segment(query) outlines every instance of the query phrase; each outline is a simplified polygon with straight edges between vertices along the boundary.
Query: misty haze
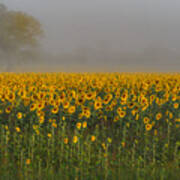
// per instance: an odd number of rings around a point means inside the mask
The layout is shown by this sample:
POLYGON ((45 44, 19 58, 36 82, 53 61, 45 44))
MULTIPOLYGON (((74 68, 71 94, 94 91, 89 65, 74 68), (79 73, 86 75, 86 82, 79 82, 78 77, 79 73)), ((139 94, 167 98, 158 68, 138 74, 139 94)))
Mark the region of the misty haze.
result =
POLYGON ((180 180, 180 31, 180 0, 0 0, 0 180, 110 180, 180 180))
MULTIPOLYGON (((179 17, 180 1, 176 0, 153 0, 149 1, 139 0, 96 0, 90 1, 78 0, 74 1, 56 0, 51 1, 47 0, 1 0, 0 3, 4 4, 9 10, 16 11, 22 11, 34 17, 41 23, 44 33, 39 42, 40 45, 31 56, 25 55, 16 56, 14 53, 13 59, 22 59, 10 63, 11 71, 89 71, 175 71, 179 71, 180 65, 180 24, 179 17)), ((0 61, 6 71, 8 56, 0 61)))

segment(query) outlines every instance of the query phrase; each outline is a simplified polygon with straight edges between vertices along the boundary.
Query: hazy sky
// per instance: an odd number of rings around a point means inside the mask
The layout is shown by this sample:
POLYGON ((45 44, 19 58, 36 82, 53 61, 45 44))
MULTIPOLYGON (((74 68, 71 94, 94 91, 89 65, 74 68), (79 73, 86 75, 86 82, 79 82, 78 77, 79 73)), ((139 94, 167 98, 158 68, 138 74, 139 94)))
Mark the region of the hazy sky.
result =
MULTIPOLYGON (((96 59, 104 59, 109 58, 113 65, 120 64, 122 58, 122 64, 136 64, 140 63, 147 67, 159 67, 180 69, 180 20, 180 1, 178 0, 0 0, 10 8, 24 11, 38 18, 42 24, 46 33, 46 37, 43 42, 45 48, 54 53, 58 54, 66 52, 74 54, 83 53, 89 54, 96 59), (119 53, 123 55, 120 57, 119 53)), ((107 59, 105 62, 110 64, 107 59)))

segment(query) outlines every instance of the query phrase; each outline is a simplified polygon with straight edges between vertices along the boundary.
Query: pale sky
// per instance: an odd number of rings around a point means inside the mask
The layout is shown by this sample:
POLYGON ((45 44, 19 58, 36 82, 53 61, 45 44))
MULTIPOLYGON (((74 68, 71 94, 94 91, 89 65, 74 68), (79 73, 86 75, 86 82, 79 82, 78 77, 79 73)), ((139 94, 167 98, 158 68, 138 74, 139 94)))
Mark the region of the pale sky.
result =
POLYGON ((140 64, 144 66, 153 68, 158 67, 166 69, 170 68, 180 69, 180 20, 180 1, 178 0, 0 0, 4 4, 11 9, 24 11, 36 17, 42 24, 46 34, 43 44, 44 47, 55 54, 68 53, 75 54, 86 53, 86 57, 90 54, 88 61, 90 60, 92 64, 96 65, 97 61, 101 64, 105 62, 114 66, 123 64, 124 65, 140 64), (102 61, 103 57, 105 59, 109 58, 110 60, 102 61))

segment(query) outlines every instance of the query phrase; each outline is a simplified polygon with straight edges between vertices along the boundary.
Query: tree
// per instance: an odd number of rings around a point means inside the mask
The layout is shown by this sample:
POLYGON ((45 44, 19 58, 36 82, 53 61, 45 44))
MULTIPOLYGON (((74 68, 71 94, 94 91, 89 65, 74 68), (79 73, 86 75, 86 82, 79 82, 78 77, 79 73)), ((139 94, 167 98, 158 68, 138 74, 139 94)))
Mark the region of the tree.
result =
POLYGON ((7 65, 8 63, 8 68, 13 64, 18 63, 14 60, 19 58, 23 54, 28 54, 25 52, 32 52, 32 49, 37 48, 39 44, 38 43, 41 36, 42 38, 43 32, 40 22, 32 16, 20 11, 11 11, 7 9, 7 7, 2 4, 0 4, 0 55, 1 61, 4 57, 7 65))

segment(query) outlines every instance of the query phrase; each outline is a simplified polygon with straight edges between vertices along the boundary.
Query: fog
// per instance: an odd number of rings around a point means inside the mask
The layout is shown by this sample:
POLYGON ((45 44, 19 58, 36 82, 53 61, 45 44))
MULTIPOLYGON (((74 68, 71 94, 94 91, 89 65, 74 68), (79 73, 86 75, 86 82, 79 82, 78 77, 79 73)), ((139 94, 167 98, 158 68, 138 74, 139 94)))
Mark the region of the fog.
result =
POLYGON ((45 54, 40 57, 41 61, 30 61, 25 65, 31 70, 60 71, 180 71, 180 23, 179 19, 180 15, 180 1, 178 0, 116 0, 51 0, 0 0, 3 3, 10 9, 24 11, 36 17, 41 23, 45 32, 45 36, 41 42, 45 54))

